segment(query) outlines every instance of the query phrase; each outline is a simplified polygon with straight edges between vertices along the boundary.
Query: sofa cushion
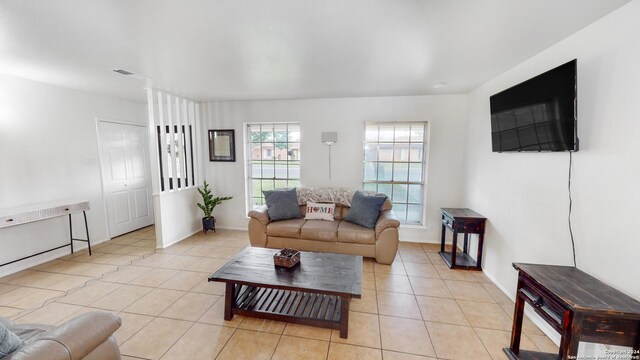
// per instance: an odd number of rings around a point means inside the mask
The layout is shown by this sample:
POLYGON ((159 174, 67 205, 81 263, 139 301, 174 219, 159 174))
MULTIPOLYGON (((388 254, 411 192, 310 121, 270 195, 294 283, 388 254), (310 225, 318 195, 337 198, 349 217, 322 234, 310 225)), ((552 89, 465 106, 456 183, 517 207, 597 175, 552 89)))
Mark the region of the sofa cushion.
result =
POLYGON ((358 190, 353 197, 350 210, 344 220, 372 229, 374 228, 382 206, 387 199, 387 195, 377 196, 369 196, 358 190))
POLYGON ((324 241, 337 241, 337 232, 340 221, 334 221, 332 222, 320 220, 307 220, 302 227, 300 231, 300 238, 304 239, 324 241))
POLYGON ((269 217, 273 221, 301 218, 300 209, 299 210, 296 194, 296 188, 288 189, 267 191, 263 191, 269 217))
POLYGON ((15 333, 14 333, 0 322, 0 358, 5 356, 15 351, 25 344, 15 333))
POLYGON ((342 221, 338 228, 338 242, 346 243, 369 244, 375 244, 375 231, 371 229, 351 223, 347 221, 342 221))
POLYGON ((288 219, 290 220, 285 220, 273 222, 269 223, 266 228, 266 232, 268 236, 286 237, 295 238, 300 238, 300 230, 304 223, 306 219, 288 219))

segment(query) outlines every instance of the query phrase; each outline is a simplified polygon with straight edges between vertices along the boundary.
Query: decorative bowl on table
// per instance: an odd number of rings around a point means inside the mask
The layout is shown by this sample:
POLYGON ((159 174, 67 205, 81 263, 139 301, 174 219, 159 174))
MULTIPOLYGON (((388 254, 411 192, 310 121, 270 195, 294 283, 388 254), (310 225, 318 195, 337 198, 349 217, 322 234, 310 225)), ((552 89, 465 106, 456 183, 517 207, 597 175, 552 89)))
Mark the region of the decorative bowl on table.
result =
POLYGON ((280 251, 274 255, 274 265, 289 268, 293 267, 300 262, 300 252, 294 249, 285 248, 280 251))

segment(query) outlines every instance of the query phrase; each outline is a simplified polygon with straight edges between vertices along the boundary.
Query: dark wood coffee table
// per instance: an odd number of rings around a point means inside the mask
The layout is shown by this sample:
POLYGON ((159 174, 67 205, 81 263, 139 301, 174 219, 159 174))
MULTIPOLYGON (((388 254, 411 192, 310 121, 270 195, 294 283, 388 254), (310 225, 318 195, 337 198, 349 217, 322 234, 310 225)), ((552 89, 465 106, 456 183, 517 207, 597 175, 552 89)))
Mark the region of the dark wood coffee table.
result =
POLYGON ((340 330, 340 338, 348 338, 348 320, 350 299, 361 298, 362 256, 326 253, 301 252, 301 262, 292 268, 278 267, 274 265, 273 256, 279 249, 254 248, 250 247, 241 252, 207 279, 226 283, 224 320, 231 320, 235 314, 321 327, 340 330))

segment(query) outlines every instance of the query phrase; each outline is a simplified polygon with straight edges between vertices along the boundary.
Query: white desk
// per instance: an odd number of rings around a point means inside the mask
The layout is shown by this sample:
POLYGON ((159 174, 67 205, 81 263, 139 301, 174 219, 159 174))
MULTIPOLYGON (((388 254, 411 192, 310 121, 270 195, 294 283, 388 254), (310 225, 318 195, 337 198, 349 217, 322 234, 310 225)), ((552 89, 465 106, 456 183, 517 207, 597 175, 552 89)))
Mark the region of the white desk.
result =
POLYGON ((70 246, 73 254, 73 241, 78 241, 87 242, 90 256, 91 252, 90 240, 86 215, 86 211, 90 209, 88 201, 70 201, 58 201, 6 209, 0 209, 0 228, 10 227, 61 216, 67 215, 69 219, 70 235, 70 240, 68 244, 63 245, 5 263, 0 265, 0 267, 4 266, 36 256, 68 246, 70 246), (83 212, 86 234, 86 239, 78 239, 73 237, 72 214, 83 212))

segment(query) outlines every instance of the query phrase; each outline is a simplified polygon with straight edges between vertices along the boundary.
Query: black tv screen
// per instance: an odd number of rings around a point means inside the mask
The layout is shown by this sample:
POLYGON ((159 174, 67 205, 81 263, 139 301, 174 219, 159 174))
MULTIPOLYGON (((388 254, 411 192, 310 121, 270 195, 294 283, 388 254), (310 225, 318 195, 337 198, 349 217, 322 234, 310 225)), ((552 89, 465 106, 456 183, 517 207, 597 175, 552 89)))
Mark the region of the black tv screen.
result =
POLYGON ((491 115, 492 147, 493 152, 527 152, 558 151, 578 151, 576 124, 576 66, 577 62, 575 59, 526 81, 494 95, 490 97, 491 115))

